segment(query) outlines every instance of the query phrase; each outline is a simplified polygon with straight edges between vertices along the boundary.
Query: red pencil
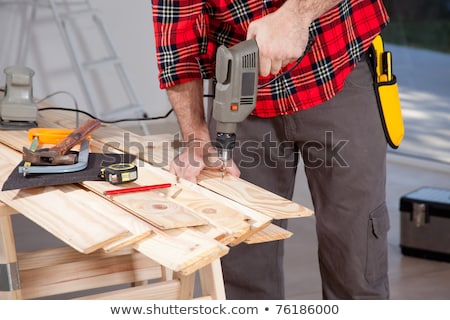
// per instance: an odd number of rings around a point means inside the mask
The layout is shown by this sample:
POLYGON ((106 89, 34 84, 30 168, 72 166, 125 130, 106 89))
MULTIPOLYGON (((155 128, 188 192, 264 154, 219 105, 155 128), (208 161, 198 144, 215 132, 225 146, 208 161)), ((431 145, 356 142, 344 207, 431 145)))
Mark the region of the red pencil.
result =
POLYGON ((123 194, 127 193, 145 191, 171 187, 172 183, 163 183, 165 184, 161 184, 142 186, 134 187, 118 189, 104 191, 104 194, 107 195, 123 194))

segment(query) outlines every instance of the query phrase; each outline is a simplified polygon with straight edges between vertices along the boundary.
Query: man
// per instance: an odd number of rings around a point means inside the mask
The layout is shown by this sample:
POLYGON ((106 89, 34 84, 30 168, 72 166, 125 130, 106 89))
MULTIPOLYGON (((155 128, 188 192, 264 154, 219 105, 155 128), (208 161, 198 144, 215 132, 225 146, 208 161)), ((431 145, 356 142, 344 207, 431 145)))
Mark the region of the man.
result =
MULTIPOLYGON (((168 96, 177 116, 183 136, 187 143, 185 149, 171 165, 171 173, 193 181, 204 167, 221 167, 218 162, 203 159, 210 147, 210 131, 204 117, 202 79, 213 77, 215 53, 219 45, 231 46, 248 38, 255 38, 260 52, 260 83, 265 83, 277 75, 283 73, 276 81, 258 91, 258 101, 255 111, 238 128, 234 163, 226 168, 228 173, 241 177, 287 198, 292 198, 298 156, 302 156, 315 211, 319 261, 324 299, 387 299, 389 295, 387 271, 387 235, 389 221, 385 200, 385 170, 386 142, 379 116, 366 52, 375 36, 379 34, 389 20, 381 0, 259 0, 217 0, 195 1, 153 0, 153 12, 161 88, 167 89, 168 96), (304 53, 309 38, 313 40, 312 48, 304 53), (293 62, 304 54, 301 62, 293 69, 293 62)), ((232 249, 222 260, 227 299, 284 299, 283 258, 283 242, 270 242, 251 246, 243 244, 232 249)), ((280 221, 281 226, 286 227, 286 221, 280 221)))

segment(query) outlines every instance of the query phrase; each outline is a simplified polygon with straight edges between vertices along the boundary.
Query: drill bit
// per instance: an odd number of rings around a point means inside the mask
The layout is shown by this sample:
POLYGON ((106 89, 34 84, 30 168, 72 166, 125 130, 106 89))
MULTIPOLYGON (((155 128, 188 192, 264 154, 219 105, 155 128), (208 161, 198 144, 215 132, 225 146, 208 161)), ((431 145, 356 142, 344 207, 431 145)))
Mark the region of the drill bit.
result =
POLYGON ((225 163, 223 159, 222 158, 222 162, 221 173, 222 181, 224 180, 225 172, 225 163))
POLYGON ((231 155, 231 151, 227 149, 219 149, 219 158, 221 162, 222 162, 220 171, 221 171, 222 180, 223 182, 226 172, 226 168, 228 163, 231 159, 230 160, 231 155))

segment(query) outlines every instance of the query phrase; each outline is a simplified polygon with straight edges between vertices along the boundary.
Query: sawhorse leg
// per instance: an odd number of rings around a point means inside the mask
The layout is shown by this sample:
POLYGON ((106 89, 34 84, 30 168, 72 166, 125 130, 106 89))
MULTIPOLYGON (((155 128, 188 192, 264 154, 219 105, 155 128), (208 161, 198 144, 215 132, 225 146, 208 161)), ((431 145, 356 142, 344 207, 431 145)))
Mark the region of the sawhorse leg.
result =
POLYGON ((206 266, 199 270, 200 281, 201 283, 202 292, 204 296, 211 296, 212 299, 217 300, 226 300, 223 278, 222 270, 221 266, 220 259, 216 259, 210 264, 206 266))
MULTIPOLYGON (((210 298, 214 300, 226 300, 220 259, 213 260, 213 262, 198 270, 201 289, 201 294, 203 298, 210 298)), ((182 275, 175 272, 173 275, 163 272, 163 278, 167 280, 174 278, 179 279, 181 286, 179 299, 184 300, 188 300, 192 299, 194 295, 195 279, 195 273, 187 275, 182 275)))
POLYGON ((22 299, 21 292, 20 279, 13 231, 11 219, 11 215, 16 213, 15 211, 0 201, 0 299, 6 300, 7 299, 22 299))

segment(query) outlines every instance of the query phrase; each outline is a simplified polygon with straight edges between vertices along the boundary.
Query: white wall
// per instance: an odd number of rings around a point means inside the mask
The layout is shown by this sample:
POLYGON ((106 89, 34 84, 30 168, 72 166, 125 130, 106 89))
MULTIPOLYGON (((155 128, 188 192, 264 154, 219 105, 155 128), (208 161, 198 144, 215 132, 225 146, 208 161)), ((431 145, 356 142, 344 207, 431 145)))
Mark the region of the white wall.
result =
MULTIPOLYGON (((4 86, 3 68, 19 63, 32 68, 36 73, 33 79, 35 97, 40 98, 57 91, 68 91, 75 96, 81 109, 91 112, 72 67, 69 56, 49 8, 40 6, 37 10, 35 22, 27 41, 28 47, 26 58, 21 62, 18 54, 20 41, 26 39, 27 33, 22 32, 21 28, 23 21, 29 21, 30 7, 18 4, 19 2, 0 0, 0 29, 3 35, 0 44, 0 66, 1 70, 0 86, 4 86)), ((159 89, 156 64, 152 20, 151 3, 147 0, 91 0, 91 4, 96 8, 114 44, 137 95, 149 117, 165 114, 170 108, 165 92, 159 89)), ((121 86, 117 81, 112 67, 100 69, 90 86, 94 88, 100 99, 95 102, 94 113, 105 116, 128 104, 121 86)), ((95 58, 104 56, 105 49, 101 42, 95 26, 91 20, 77 19, 76 37, 84 44, 78 49, 84 57, 95 58)), ((68 96, 58 95, 50 101, 69 107, 73 107, 73 102, 68 96)), ((137 116, 126 112, 114 118, 137 116)), ((168 121, 175 122, 172 115, 168 121)))

